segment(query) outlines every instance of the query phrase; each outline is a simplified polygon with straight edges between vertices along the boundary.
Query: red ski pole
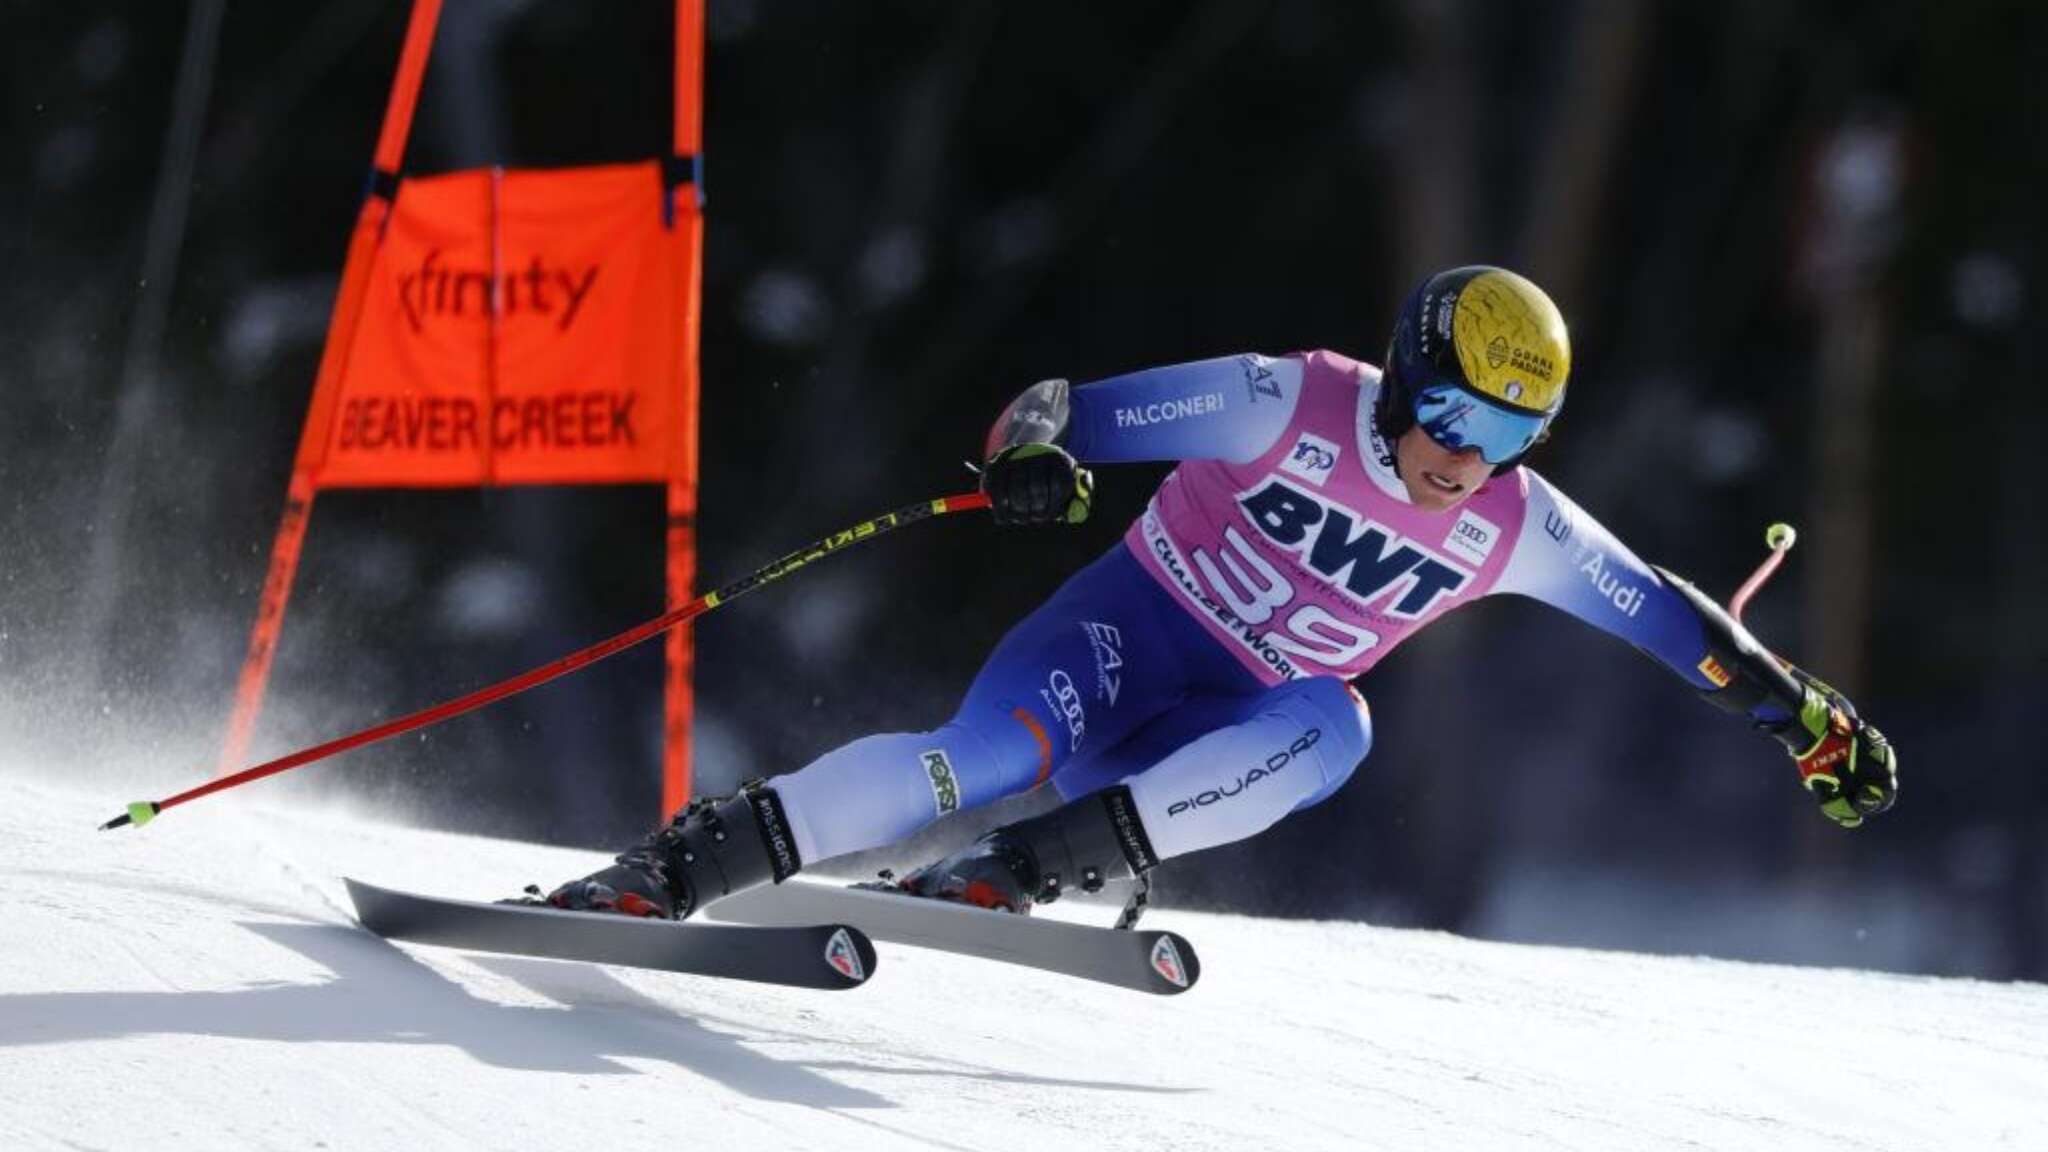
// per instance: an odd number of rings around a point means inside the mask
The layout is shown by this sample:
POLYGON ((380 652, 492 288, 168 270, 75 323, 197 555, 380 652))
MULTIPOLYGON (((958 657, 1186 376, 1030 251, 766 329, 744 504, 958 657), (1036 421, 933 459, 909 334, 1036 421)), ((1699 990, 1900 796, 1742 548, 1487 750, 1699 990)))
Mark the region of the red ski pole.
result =
POLYGON ((530 689, 634 646, 758 588, 782 578, 812 562, 899 527, 933 517, 988 507, 988 496, 978 492, 930 500, 885 513, 809 545, 666 614, 582 650, 477 691, 382 724, 263 763, 162 800, 131 802, 124 813, 101 825, 101 830, 143 825, 167 809, 397 735, 423 728, 530 689))
POLYGON ((1740 587, 1729 602, 1730 616, 1739 624, 1749 601, 1773 575, 1797 540, 1797 532, 1789 523, 1777 522, 1768 526, 1765 538, 1769 553, 1765 559, 1740 587))

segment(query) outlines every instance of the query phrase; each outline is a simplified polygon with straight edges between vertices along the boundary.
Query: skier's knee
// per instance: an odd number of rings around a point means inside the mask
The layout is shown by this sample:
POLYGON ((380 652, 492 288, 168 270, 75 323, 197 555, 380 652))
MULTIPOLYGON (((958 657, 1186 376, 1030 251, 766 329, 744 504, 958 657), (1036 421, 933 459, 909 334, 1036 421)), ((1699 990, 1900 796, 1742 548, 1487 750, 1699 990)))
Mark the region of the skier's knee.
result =
POLYGON ((1284 699, 1274 702, 1301 725, 1306 739, 1311 732, 1322 768, 1322 785, 1302 802, 1301 808, 1320 802, 1344 784, 1367 755, 1371 745, 1370 711, 1363 697, 1345 681, 1334 677, 1317 677, 1282 688, 1284 699))

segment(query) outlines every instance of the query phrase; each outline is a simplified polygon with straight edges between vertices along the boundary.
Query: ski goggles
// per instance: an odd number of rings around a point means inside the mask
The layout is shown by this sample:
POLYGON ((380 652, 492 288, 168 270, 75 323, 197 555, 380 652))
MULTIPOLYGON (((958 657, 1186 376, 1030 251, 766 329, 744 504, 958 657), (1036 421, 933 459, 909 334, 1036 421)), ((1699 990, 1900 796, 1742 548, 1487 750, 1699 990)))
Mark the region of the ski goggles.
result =
POLYGON ((1550 420, 1548 416, 1514 409, 1452 382, 1440 381, 1413 392, 1412 407, 1416 422, 1433 441, 1452 453, 1475 447, 1487 463, 1497 465, 1513 461, 1536 443, 1550 420))

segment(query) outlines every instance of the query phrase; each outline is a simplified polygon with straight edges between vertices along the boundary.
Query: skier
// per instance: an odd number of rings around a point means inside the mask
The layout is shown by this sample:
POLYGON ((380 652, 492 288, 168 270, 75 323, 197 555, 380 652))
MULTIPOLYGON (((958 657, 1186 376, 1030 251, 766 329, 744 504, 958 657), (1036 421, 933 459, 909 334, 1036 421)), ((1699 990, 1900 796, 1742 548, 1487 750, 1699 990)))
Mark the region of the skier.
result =
POLYGON ((1400 312, 1383 370, 1325 350, 1273 358, 1253 354, 1150 369, 1075 388, 1055 379, 1026 388, 998 417, 987 440, 982 485, 1001 524, 1078 523, 1089 515, 1093 477, 1081 464, 1179 461, 1119 545, 1081 571, 999 642, 950 721, 930 731, 868 736, 726 798, 696 800, 606 868, 550 892, 555 907, 679 918, 730 892, 789 877, 814 862, 898 841, 936 819, 1050 782, 1065 803, 1048 813, 1007 825, 896 882, 903 892, 1022 913, 1069 890, 1131 879, 1174 857, 1247 837, 1335 792, 1369 751, 1372 723, 1355 681, 1409 635, 1454 608, 1487 594, 1517 593, 1543 601, 1644 650, 1714 703, 1784 744, 1825 816, 1848 828, 1893 804, 1897 755, 1839 692, 1771 655, 1717 604, 1673 573, 1646 564, 1521 460, 1560 413, 1571 363, 1566 327, 1554 303, 1533 283, 1504 269, 1476 265, 1443 272, 1422 283, 1400 312))

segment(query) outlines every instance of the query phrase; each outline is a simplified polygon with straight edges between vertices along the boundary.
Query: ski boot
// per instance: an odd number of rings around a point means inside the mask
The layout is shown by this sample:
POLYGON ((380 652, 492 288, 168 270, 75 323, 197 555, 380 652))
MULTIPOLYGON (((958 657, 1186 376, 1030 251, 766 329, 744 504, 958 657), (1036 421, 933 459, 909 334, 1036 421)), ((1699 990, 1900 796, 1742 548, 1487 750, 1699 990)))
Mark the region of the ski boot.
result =
POLYGON ((1050 903, 1071 887, 1092 894, 1109 882, 1131 880, 1150 870, 1157 862, 1125 788, 1120 786, 1070 803, 1045 814, 995 829, 964 849, 892 881, 894 889, 914 896, 958 902, 1016 914, 1028 914, 1035 904, 1050 903))
POLYGON ((620 854, 613 865, 559 886, 544 898, 554 908, 681 920, 709 901, 769 881, 779 883, 796 873, 801 866, 776 793, 756 780, 731 797, 695 799, 663 826, 620 854))

